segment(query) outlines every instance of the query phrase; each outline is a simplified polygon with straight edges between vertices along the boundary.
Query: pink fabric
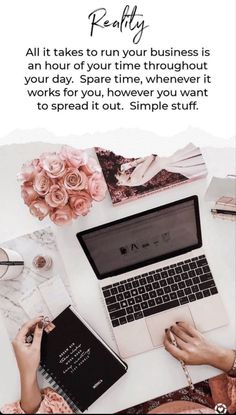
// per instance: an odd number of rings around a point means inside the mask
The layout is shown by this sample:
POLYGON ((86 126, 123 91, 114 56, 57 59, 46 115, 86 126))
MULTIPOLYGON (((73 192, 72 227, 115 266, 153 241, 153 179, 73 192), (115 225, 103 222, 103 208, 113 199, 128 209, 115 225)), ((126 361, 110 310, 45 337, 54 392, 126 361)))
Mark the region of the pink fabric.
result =
MULTIPOLYGON (((72 414, 73 412, 68 405, 64 399, 50 388, 47 388, 42 391, 42 401, 40 406, 37 412, 37 414, 72 414)), ((19 401, 12 404, 6 405, 0 410, 4 414, 22 414, 26 413, 21 409, 20 403, 19 401)))

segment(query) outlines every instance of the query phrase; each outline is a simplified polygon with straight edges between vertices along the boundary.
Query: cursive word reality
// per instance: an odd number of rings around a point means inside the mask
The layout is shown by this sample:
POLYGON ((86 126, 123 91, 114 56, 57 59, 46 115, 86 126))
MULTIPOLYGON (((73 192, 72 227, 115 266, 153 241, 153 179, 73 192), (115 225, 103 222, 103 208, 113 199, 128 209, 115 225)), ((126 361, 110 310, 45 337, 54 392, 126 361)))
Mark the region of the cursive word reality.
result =
POLYGON ((107 14, 107 10, 104 8, 99 8, 90 13, 88 17, 91 22, 91 26, 90 35, 93 36, 95 27, 105 28, 112 27, 117 29, 121 32, 128 28, 131 32, 135 31, 135 34, 133 38, 133 43, 138 44, 142 37, 144 29, 148 27, 145 23, 144 19, 138 19, 144 15, 142 14, 137 14, 137 6, 134 6, 130 13, 130 8, 127 4, 124 9, 120 20, 111 21, 106 18, 107 14))

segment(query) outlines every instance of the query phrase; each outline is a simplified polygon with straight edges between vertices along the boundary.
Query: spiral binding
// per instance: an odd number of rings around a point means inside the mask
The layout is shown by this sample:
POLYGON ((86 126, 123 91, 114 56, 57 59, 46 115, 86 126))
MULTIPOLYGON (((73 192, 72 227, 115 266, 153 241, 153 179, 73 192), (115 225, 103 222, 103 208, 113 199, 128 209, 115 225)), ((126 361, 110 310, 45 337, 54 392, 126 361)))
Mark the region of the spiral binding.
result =
POLYGON ((43 377, 50 385, 53 389, 56 392, 61 396, 63 397, 70 407, 73 412, 76 413, 81 413, 81 412, 78 406, 78 402, 73 397, 68 390, 63 387, 56 379, 57 379, 53 372, 48 372, 50 371, 46 370, 45 365, 40 365, 39 367, 39 371, 43 377))

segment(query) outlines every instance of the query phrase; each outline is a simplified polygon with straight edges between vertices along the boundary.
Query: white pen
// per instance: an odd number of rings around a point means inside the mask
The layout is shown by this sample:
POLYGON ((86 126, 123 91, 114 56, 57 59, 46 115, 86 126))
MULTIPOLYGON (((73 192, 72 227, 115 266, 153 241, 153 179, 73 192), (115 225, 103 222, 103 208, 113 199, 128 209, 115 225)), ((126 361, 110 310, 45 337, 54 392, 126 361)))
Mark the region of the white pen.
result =
MULTIPOLYGON (((186 378, 188 382, 188 384, 191 390, 194 390, 194 386, 189 372, 188 369, 183 360, 180 359, 179 361, 182 367, 185 374, 186 378)), ((172 343, 175 347, 178 347, 176 340, 170 329, 169 331, 170 339, 172 343)))

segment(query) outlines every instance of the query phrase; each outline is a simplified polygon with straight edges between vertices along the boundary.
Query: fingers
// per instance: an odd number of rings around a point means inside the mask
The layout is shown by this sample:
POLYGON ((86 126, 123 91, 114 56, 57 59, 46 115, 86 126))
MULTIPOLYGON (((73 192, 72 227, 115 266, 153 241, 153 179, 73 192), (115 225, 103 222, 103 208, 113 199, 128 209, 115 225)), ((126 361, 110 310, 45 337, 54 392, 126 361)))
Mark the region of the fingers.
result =
POLYGON ((180 329, 183 329, 188 336, 195 337, 200 337, 201 335, 202 334, 191 325, 191 324, 184 322, 180 321, 182 322, 178 322, 177 325, 180 329))
POLYGON ((189 333, 182 328, 180 324, 176 324, 172 326, 171 325, 171 330, 175 335, 176 336, 181 340, 186 343, 188 343, 193 338, 188 334, 189 333))
POLYGON ((25 337, 32 328, 38 323, 42 320, 42 317, 38 317, 31 320, 30 320, 24 324, 18 333, 15 339, 17 341, 25 342, 25 337))
POLYGON ((40 350, 41 346, 41 342, 43 333, 43 327, 44 327, 43 323, 39 322, 39 324, 37 324, 35 328, 33 341, 32 345, 39 350, 40 350))

